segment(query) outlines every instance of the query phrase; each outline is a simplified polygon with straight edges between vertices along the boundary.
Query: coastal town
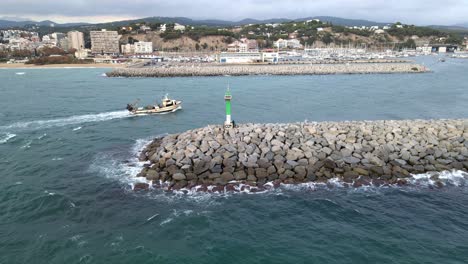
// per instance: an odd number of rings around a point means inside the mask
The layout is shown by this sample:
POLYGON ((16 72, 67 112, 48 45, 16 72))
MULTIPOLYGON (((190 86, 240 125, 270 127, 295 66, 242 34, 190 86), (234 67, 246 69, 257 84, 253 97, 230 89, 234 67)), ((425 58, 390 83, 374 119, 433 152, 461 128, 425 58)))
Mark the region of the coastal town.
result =
POLYGON ((156 66, 171 63, 201 63, 246 64, 258 63, 277 64, 309 62, 331 63, 339 61, 346 62, 361 60, 366 61, 408 57, 410 56, 449 53, 463 58, 468 47, 468 40, 466 36, 446 33, 433 29, 397 23, 385 25, 365 26, 339 26, 317 19, 303 21, 280 23, 252 24, 228 27, 215 27, 184 25, 177 23, 152 23, 140 22, 118 27, 96 28, 87 31, 69 30, 63 28, 58 32, 43 34, 32 29, 0 29, 0 63, 41 65, 50 64, 109 64, 132 67, 156 66))
POLYGON ((283 1, 103 0, 2 0, 0 7, 0 264, 108 264, 170 264, 179 263, 266 264, 313 263, 340 264, 468 264, 468 1, 287 0, 283 1))

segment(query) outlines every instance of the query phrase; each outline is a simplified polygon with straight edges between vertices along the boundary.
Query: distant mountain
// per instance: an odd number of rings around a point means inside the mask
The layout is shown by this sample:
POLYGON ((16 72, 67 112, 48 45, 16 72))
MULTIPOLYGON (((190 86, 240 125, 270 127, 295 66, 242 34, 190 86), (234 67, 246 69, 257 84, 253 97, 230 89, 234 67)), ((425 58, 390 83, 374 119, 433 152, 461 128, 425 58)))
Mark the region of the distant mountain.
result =
POLYGON ((390 23, 378 22, 366 20, 356 19, 349 19, 336 17, 328 16, 317 16, 315 17, 304 18, 300 20, 320 19, 318 20, 329 22, 335 25, 348 26, 385 26, 393 23, 390 23))
POLYGON ((279 18, 265 19, 263 20, 248 18, 238 21, 217 20, 215 19, 199 20, 183 17, 162 17, 158 16, 156 17, 150 17, 132 20, 119 21, 89 25, 85 25, 85 27, 91 27, 95 28, 104 27, 118 27, 127 25, 133 23, 139 23, 143 22, 150 23, 177 23, 186 25, 205 26, 214 26, 218 27, 231 26, 239 26, 251 24, 281 23, 295 21, 304 21, 314 19, 320 19, 318 20, 329 22, 335 25, 350 26, 381 26, 388 25, 388 23, 376 22, 365 20, 348 19, 326 16, 321 16, 301 18, 297 19, 279 18))
MULTIPOLYGON (((51 27, 51 26, 64 28, 68 27, 88 29, 108 28, 125 26, 132 23, 139 23, 143 22, 150 23, 177 23, 187 25, 201 26, 201 25, 218 27, 233 26, 239 26, 251 24, 281 23, 295 21, 303 21, 316 19, 336 25, 347 26, 384 26, 392 23, 379 22, 357 19, 351 19, 329 16, 314 16, 295 19, 284 18, 258 19, 247 18, 239 21, 233 21, 213 19, 193 19, 185 17, 167 17, 155 16, 153 17, 149 17, 131 20, 127 20, 93 24, 87 23, 68 23, 60 24, 49 20, 41 21, 37 21, 27 20, 19 21, 15 18, 12 20, 0 18, 0 28, 19 28, 34 25, 45 27, 51 27)), ((452 26, 448 26, 434 25, 428 26, 436 29, 445 30, 463 31, 468 29, 468 23, 462 23, 452 26)))
POLYGON ((104 23, 100 23, 86 26, 94 26, 98 27, 103 26, 110 27, 121 26, 125 26, 132 23, 140 23, 144 22, 149 23, 177 23, 187 25, 195 25, 218 26, 226 26, 233 25, 233 22, 220 20, 194 20, 189 18, 183 17, 162 17, 159 16, 155 17, 149 17, 131 20, 116 21, 112 22, 104 23))
POLYGON ((468 28, 468 22, 464 22, 466 23, 460 23, 453 26, 458 27, 468 28))
POLYGON ((87 23, 68 23, 60 24, 49 20, 41 21, 35 21, 29 20, 19 21, 0 19, 0 28, 20 28, 32 25, 51 27, 52 25, 55 27, 73 27, 78 26, 87 25, 87 23))
POLYGON ((103 24, 120 25, 124 25, 129 23, 148 22, 152 23, 156 22, 175 23, 194 25, 219 26, 238 26, 250 24, 282 23, 286 22, 297 21, 302 21, 314 19, 320 19, 318 20, 329 22, 337 25, 348 26, 374 26, 372 25, 383 26, 389 24, 387 23, 376 22, 365 20, 347 19, 335 17, 327 16, 317 16, 315 17, 309 17, 296 19, 280 18, 276 18, 260 20, 256 19, 248 18, 238 21, 214 20, 196 20, 184 17, 149 17, 140 19, 114 22, 103 24))
POLYGON ((433 25, 429 25, 428 27, 442 31, 447 32, 453 33, 468 34, 468 27, 459 26, 453 25, 455 26, 449 26, 433 25))
POLYGON ((18 21, 4 20, 0 20, 0 28, 20 27, 24 27, 26 25, 34 23, 33 21, 18 21))

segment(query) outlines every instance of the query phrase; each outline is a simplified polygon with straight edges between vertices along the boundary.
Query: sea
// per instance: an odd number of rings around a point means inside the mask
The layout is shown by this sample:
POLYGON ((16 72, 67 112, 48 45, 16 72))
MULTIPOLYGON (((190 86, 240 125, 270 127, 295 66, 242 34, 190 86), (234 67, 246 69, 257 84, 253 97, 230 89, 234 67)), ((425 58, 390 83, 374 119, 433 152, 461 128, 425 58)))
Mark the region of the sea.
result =
POLYGON ((140 180, 135 177, 142 165, 137 160, 138 152, 155 137, 214 124, 222 124, 224 120, 224 93, 229 84, 233 95, 232 115, 236 123, 279 123, 324 121, 468 118, 468 60, 447 58, 447 62, 440 62, 437 56, 411 58, 431 69, 429 74, 385 74, 363 75, 204 77, 162 78, 107 78, 104 73, 110 69, 95 68, 31 69, 0 69, 0 263, 278 263, 468 263, 468 175, 460 171, 448 171, 441 174, 443 186, 434 183, 428 174, 414 175, 407 186, 369 186, 353 188, 335 179, 326 184, 283 185, 279 188, 258 193, 224 193, 168 192, 163 190, 133 191, 132 186, 140 180), (133 117, 125 110, 126 104, 140 98, 141 107, 159 101, 166 93, 183 102, 183 109, 171 114, 133 117))

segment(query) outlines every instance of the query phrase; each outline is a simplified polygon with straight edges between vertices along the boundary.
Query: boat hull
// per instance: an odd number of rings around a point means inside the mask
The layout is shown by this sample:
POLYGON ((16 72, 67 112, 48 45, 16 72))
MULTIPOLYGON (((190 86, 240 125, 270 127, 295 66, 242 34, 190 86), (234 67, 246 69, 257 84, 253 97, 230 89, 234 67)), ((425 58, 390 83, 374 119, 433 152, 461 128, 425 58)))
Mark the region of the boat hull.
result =
POLYGON ((135 115, 139 115, 158 114, 162 114, 167 113, 174 112, 182 108, 182 107, 181 103, 177 103, 176 105, 165 107, 161 107, 153 109, 137 109, 130 111, 131 114, 135 115))

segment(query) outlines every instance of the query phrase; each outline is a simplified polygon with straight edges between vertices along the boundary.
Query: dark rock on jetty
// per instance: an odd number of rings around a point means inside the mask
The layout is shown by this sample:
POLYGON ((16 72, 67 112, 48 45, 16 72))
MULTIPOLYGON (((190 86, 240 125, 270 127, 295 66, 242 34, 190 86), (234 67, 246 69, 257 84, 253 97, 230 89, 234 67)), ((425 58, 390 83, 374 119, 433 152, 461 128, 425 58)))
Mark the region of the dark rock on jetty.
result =
POLYGON ((297 64, 267 65, 210 65, 194 66, 196 65, 184 66, 154 67, 150 68, 118 68, 106 74, 109 77, 178 77, 201 76, 218 76, 229 75, 233 76, 252 75, 315 75, 338 74, 360 74, 383 73, 417 73, 426 72, 429 70, 422 65, 407 63, 376 63, 372 64, 332 64, 328 65, 322 64, 305 64, 301 65, 297 64))
POLYGON ((413 120, 409 121, 382 121, 336 122, 280 124, 244 124, 232 129, 225 129, 220 126, 210 126, 156 139, 143 150, 140 159, 149 162, 138 176, 145 177, 156 185, 165 182, 171 188, 177 189, 202 185, 232 186, 232 184, 244 183, 251 186, 263 185, 268 182, 292 184, 313 181, 324 182, 332 178, 338 178, 346 182, 371 181, 401 184, 412 174, 450 170, 468 170, 468 120, 413 120))

